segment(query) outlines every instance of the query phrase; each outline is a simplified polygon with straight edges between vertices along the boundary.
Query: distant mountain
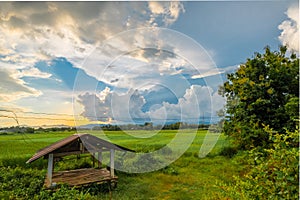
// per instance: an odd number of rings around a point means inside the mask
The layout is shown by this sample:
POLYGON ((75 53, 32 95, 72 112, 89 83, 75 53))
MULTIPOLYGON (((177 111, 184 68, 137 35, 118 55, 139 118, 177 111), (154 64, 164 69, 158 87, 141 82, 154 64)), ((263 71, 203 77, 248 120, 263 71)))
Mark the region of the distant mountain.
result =
POLYGON ((59 124, 57 125, 48 125, 36 126, 33 128, 40 128, 38 127, 45 128, 70 128, 72 127, 64 124, 59 124))
POLYGON ((110 124, 87 124, 85 125, 77 126, 77 129, 93 129, 91 128, 99 126, 102 127, 110 124))

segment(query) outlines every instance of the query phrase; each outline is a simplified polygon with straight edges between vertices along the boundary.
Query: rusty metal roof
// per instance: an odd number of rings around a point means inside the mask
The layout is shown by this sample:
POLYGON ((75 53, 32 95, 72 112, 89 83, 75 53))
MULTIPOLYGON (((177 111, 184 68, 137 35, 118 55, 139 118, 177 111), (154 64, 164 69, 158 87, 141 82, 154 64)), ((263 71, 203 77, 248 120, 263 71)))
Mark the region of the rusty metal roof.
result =
POLYGON ((30 163, 40 158, 41 157, 49 155, 51 153, 56 154, 54 153, 59 153, 75 151, 79 151, 81 150, 80 143, 82 143, 85 151, 100 151, 104 148, 108 149, 112 149, 122 151, 127 151, 134 152, 134 151, 124 147, 118 145, 99 138, 93 135, 89 134, 75 134, 63 139, 37 151, 26 163, 30 163))

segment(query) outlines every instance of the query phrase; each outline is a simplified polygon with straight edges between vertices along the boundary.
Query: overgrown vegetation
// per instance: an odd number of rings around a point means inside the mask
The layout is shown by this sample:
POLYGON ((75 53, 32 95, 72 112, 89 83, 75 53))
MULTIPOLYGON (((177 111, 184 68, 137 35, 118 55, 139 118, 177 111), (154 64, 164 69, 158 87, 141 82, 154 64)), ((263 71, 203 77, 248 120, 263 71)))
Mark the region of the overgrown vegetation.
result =
MULTIPOLYGON (((263 55, 256 53, 253 59, 249 59, 234 73, 228 75, 228 81, 220 88, 220 92, 227 98, 227 105, 225 110, 227 119, 225 120, 224 131, 234 141, 236 148, 247 151, 239 153, 243 155, 236 159, 248 166, 243 176, 236 176, 234 183, 227 184, 221 183, 220 186, 232 199, 299 199, 299 130, 297 125, 299 122, 299 58, 294 54, 286 55, 286 47, 281 47, 279 51, 272 52, 267 46, 263 55)), ((232 152, 231 146, 227 151, 221 153, 232 152)))
POLYGON ((249 170, 243 177, 235 176, 235 182, 223 187, 225 193, 234 199, 299 199, 299 152, 298 148, 299 138, 298 131, 290 132, 288 130, 286 134, 273 133, 267 126, 265 130, 269 135, 270 144, 272 141, 272 147, 263 149, 258 147, 250 150, 242 161, 249 165, 249 170))

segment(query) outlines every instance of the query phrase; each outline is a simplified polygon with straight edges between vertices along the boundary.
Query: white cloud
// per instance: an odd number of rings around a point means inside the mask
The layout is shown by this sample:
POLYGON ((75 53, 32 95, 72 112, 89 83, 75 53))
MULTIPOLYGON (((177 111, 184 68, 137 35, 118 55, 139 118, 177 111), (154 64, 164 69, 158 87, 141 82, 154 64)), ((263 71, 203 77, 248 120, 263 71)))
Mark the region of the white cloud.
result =
POLYGON ((294 6, 289 7, 286 13, 286 14, 288 17, 288 19, 282 22, 278 27, 281 31, 282 30, 280 37, 279 35, 279 40, 281 41, 283 45, 287 45, 290 50, 297 52, 299 52, 299 5, 297 4, 292 5, 294 6))
MULTIPOLYGON (((102 42, 114 35, 128 29, 143 27, 154 27, 153 20, 168 25, 176 21, 180 13, 184 11, 182 4, 178 2, 162 2, 156 3, 162 5, 164 13, 148 9, 148 2, 51 2, 0 2, 0 61, 12 64, 11 69, 18 71, 18 77, 9 81, 16 81, 16 85, 24 85, 23 90, 27 89, 26 94, 33 94, 37 96, 38 92, 32 88, 27 87, 21 77, 28 76, 39 78, 48 78, 52 75, 41 72, 34 68, 35 63, 42 60, 49 61, 56 57, 64 57, 76 67, 81 68, 83 62, 91 53, 95 47, 101 46, 102 42)), ((96 66, 91 66, 91 68, 83 68, 90 76, 97 77, 99 71, 104 70, 105 65, 101 64, 112 59, 111 54, 114 48, 125 52, 131 47, 125 42, 120 40, 115 43, 107 54, 102 55, 95 60, 96 66)), ((138 63, 139 57, 127 57, 128 63, 138 63)), ((137 33, 140 37, 140 42, 144 41, 144 35, 137 33)), ((8 94, 15 91, 7 91, 8 94)), ((108 84, 111 80, 109 76, 108 84)), ((26 95, 25 93, 18 98, 26 95)), ((124 71, 120 70, 120 74, 124 71)))
POLYGON ((82 115, 91 120, 108 121, 112 119, 116 121, 127 121, 136 118, 160 118, 164 116, 174 118, 182 117, 186 119, 196 117, 199 112, 214 112, 210 106, 214 103, 210 98, 215 95, 209 87, 191 86, 184 75, 189 76, 206 73, 216 66, 205 50, 191 39, 179 33, 155 28, 157 26, 168 26, 175 22, 184 10, 183 5, 178 2, 78 2, 36 2, 30 3, 10 2, 0 4, 0 31, 1 61, 10 64, 5 71, 1 71, 1 101, 10 101, 28 97, 21 105, 31 107, 32 102, 42 101, 43 105, 54 106, 58 101, 50 102, 52 94, 63 102, 67 99, 62 97, 60 92, 42 92, 27 86, 22 77, 51 78, 51 74, 39 71, 34 65, 37 61, 43 60, 48 61, 56 57, 64 57, 76 67, 81 68, 89 75, 109 85, 113 86, 117 89, 113 92, 107 88, 98 94, 90 92, 78 96, 78 101, 83 107, 82 115), (161 105, 152 106, 149 112, 142 112, 142 107, 147 102, 141 94, 146 89, 150 90, 161 84, 172 91, 178 99, 178 104, 171 104, 165 102, 161 105), (121 31, 148 26, 148 29, 138 29, 118 35, 121 31), (120 94, 120 89, 128 91, 120 94), (37 97, 35 101, 31 97, 37 97))
MULTIPOLYGON (((148 119, 149 118, 163 120, 173 118, 180 120, 181 116, 183 121, 198 121, 200 112, 213 115, 222 107, 215 109, 211 106, 221 102, 211 87, 206 87, 192 85, 189 81, 190 77, 199 73, 203 74, 217 67, 204 49, 190 38, 176 32, 153 28, 155 29, 142 29, 129 31, 107 41, 104 46, 95 50, 86 61, 82 67, 89 75, 96 78, 109 85, 113 86, 114 92, 106 89, 99 94, 92 93, 79 96, 79 102, 84 108, 83 116, 100 120, 104 118, 109 121, 110 118, 120 121, 126 119, 127 123, 129 119, 136 118, 148 119), (146 104, 146 100, 141 94, 154 90, 158 87, 163 87, 168 89, 178 100, 178 104, 173 104, 165 102, 160 105, 151 105, 150 111, 145 113, 141 111, 142 107, 146 104), (117 90, 121 88, 130 92, 122 94, 117 90), (141 93, 134 92, 137 88, 141 93), (121 49, 117 47, 121 44, 121 49), (134 98, 129 96, 137 96, 134 98)), ((210 86, 213 81, 216 85, 223 80, 214 78, 216 79, 206 80, 206 84, 210 86)), ((89 88, 95 88, 92 84, 89 88)))
POLYGON ((73 115, 72 102, 72 91, 67 91, 63 89, 57 90, 59 89, 46 89, 41 92, 42 93, 37 96, 32 95, 22 99, 15 100, 14 103, 30 111, 38 112, 53 113, 61 113, 73 115))
POLYGON ((119 122, 124 122, 128 123, 132 122, 132 119, 139 118, 144 118, 147 116, 140 110, 145 103, 145 99, 141 96, 137 90, 131 90, 124 94, 120 95, 114 92, 110 91, 110 89, 106 87, 99 95, 95 94, 87 93, 78 96, 78 101, 84 108, 84 112, 80 114, 92 121, 108 121, 113 120, 119 122))
POLYGON ((143 113, 142 108, 146 102, 145 98, 136 90, 129 90, 127 93, 120 95, 113 91, 111 91, 107 88, 99 94, 86 93, 78 96, 78 103, 82 105, 84 109, 82 115, 92 121, 109 121, 112 119, 116 122, 121 123, 119 122, 134 123, 134 119, 151 120, 156 123, 162 123, 170 119, 175 119, 187 122, 197 123, 201 115, 210 116, 216 116, 216 112, 222 108, 223 108, 225 102, 224 98, 219 95, 210 88, 206 86, 193 85, 186 90, 184 96, 178 99, 178 103, 175 104, 164 102, 160 105, 152 105, 149 111, 143 113))
POLYGON ((154 29, 140 29, 127 31, 107 41, 101 48, 97 48, 86 60, 82 67, 87 74, 109 85, 126 89, 145 87, 146 83, 162 84, 168 77, 177 75, 186 76, 192 76, 201 73, 206 73, 216 67, 213 61, 205 50, 192 39, 175 31, 164 29, 152 28, 154 29))
POLYGON ((204 113, 205 116, 216 116, 216 112, 224 107, 225 102, 224 98, 217 94, 217 92, 213 92, 211 88, 206 86, 192 85, 188 90, 187 88, 185 95, 181 98, 179 98, 177 104, 166 103, 165 101, 161 107, 155 110, 150 110, 149 114, 152 119, 160 119, 163 117, 164 120, 171 119, 182 119, 182 121, 192 122, 197 123, 201 115, 202 117, 204 113))
POLYGON ((159 2, 152 1, 148 2, 148 4, 150 11, 154 14, 163 14, 164 12, 164 8, 162 4, 159 2))
POLYGON ((22 77, 27 77, 44 78, 50 78, 52 75, 48 73, 44 72, 42 72, 38 69, 33 67, 29 67, 25 68, 19 71, 18 75, 17 76, 21 78, 22 77))
MULTIPOLYGON (((33 2, 24 4, 23 2, 13 2, 9 3, 1 3, 0 14, 1 14, 0 29, 1 30, 0 39, 1 51, 5 56, 4 60, 27 64, 31 64, 37 60, 46 59, 51 59, 51 57, 65 57, 74 64, 78 66, 94 47, 106 39, 128 28, 146 27, 152 25, 149 21, 151 11, 149 11, 146 2, 71 2, 33 2), (124 22, 130 17, 131 23, 130 27, 124 27, 124 22)), ((164 4, 164 12, 159 14, 166 19, 175 21, 182 10, 182 5, 178 2, 160 2, 156 4, 164 4)))
POLYGON ((233 65, 235 66, 230 66, 223 68, 218 68, 212 69, 208 71, 201 74, 197 74, 190 77, 193 79, 204 78, 212 76, 214 76, 226 73, 230 73, 234 70, 235 70, 240 66, 238 65, 233 65))
POLYGON ((0 101, 2 105, 5 102, 9 102, 17 100, 23 98, 28 97, 32 97, 30 96, 36 97, 42 94, 42 91, 40 91, 27 85, 27 84, 22 78, 26 77, 41 78, 46 78, 46 79, 51 77, 51 74, 43 72, 42 72, 36 68, 32 67, 25 67, 21 65, 2 62, 0 60, 0 84, 1 82, 0 91, 0 101))
POLYGON ((17 73, 19 72, 14 70, 2 69, 0 68, 1 85, 0 86, 0 102, 4 101, 13 101, 22 98, 32 96, 38 96, 42 94, 41 92, 37 90, 26 85, 24 81, 15 77, 17 73))
POLYGON ((194 75, 191 77, 192 79, 203 78, 207 77, 221 74, 226 73, 222 70, 217 69, 213 69, 205 73, 197 75, 194 75))
POLYGON ((150 21, 152 25, 153 24, 157 25, 157 23, 156 18, 160 16, 164 19, 163 20, 164 25, 169 25, 175 22, 178 18, 180 14, 181 13, 185 11, 183 5, 178 1, 162 2, 158 2, 150 1, 149 3, 148 1, 148 6, 151 12, 151 17, 150 21))

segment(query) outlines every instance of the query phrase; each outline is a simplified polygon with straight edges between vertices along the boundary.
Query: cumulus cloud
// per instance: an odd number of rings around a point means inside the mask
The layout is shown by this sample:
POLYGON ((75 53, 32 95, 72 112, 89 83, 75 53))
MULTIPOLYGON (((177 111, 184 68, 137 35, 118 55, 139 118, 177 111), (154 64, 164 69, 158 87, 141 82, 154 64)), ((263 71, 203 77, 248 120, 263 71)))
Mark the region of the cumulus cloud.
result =
POLYGON ((84 107, 84 111, 81 115, 92 121, 109 121, 113 120, 113 121, 130 123, 130 122, 134 123, 133 119, 139 118, 144 118, 147 116, 140 110, 145 103, 145 99, 141 96, 137 90, 131 90, 124 94, 118 94, 112 91, 111 92, 109 88, 105 88, 100 94, 95 94, 87 93, 78 96, 78 102, 84 107))
POLYGON ((34 65, 38 61, 50 61, 57 57, 64 57, 74 66, 83 70, 90 76, 115 89, 114 91, 107 88, 99 93, 91 92, 79 95, 77 99, 83 110, 81 114, 90 120, 124 122, 129 123, 137 119, 158 119, 166 117, 186 120, 199 117, 199 113, 214 113, 222 101, 210 87, 198 86, 191 86, 187 79, 194 75, 206 73, 216 66, 205 50, 191 39, 173 31, 156 28, 159 27, 166 27, 175 22, 184 10, 183 3, 170 1, 172 2, 35 2, 0 2, 0 61, 9 65, 11 69, 0 71, 1 81, 1 101, 8 101, 30 96, 34 97, 42 94, 42 92, 28 86, 22 77, 50 78, 51 74, 39 71, 34 65), (151 91, 160 85, 166 87, 175 94, 179 103, 169 103, 165 101, 161 104, 151 105, 149 111, 142 111, 143 106, 148 102, 142 94, 147 90, 151 91), (133 30, 133 28, 148 27, 148 29, 139 29, 133 30), (128 29, 127 33, 119 33, 128 29))
POLYGON ((160 108, 150 111, 149 114, 152 119, 160 119, 163 117, 165 120, 170 119, 181 119, 182 121, 189 122, 198 123, 200 116, 208 116, 215 117, 217 111, 224 107, 225 102, 224 98, 219 95, 210 88, 206 86, 193 85, 187 89, 185 95, 181 98, 179 98, 177 104, 172 104, 165 101, 160 108))
POLYGON ((225 102, 224 98, 220 96, 209 87, 205 86, 193 85, 186 90, 184 96, 179 98, 177 103, 162 102, 162 104, 155 104, 150 107, 149 111, 143 112, 142 107, 146 104, 146 100, 138 90, 129 90, 127 93, 120 95, 113 91, 107 88, 98 94, 85 93, 85 94, 79 96, 78 101, 84 108, 82 115, 92 121, 102 121, 111 122, 111 120, 117 123, 127 122, 128 123, 135 123, 135 119, 143 121, 151 120, 155 123, 163 123, 171 119, 185 122, 198 123, 200 117, 204 114, 207 116, 216 116, 216 112, 222 108, 225 102))
POLYGON ((185 11, 183 6, 180 2, 176 1, 164 2, 160 2, 150 1, 149 3, 148 1, 148 6, 151 12, 151 17, 150 22, 153 24, 157 25, 156 19, 159 15, 160 16, 163 18, 163 22, 165 25, 169 25, 175 22, 179 16, 179 14, 185 11))
POLYGON ((128 31, 108 40, 101 48, 97 48, 85 61, 82 67, 87 74, 109 85, 126 89, 132 88, 136 89, 148 83, 160 84, 170 77, 180 75, 184 77, 177 82, 184 82, 187 77, 201 73, 205 73, 216 67, 213 61, 205 50, 192 39, 177 32, 165 29, 160 29, 155 28, 151 29, 141 29, 128 31))
POLYGON ((32 67, 25 67, 21 65, 2 62, 0 60, 0 78, 1 76, 0 83, 1 83, 0 90, 0 101, 3 102, 9 102, 17 100, 26 97, 36 97, 42 94, 42 92, 38 90, 27 85, 23 78, 26 77, 47 79, 51 77, 51 74, 43 72, 42 72, 36 68, 32 67))
MULTIPOLYGON (((92 49, 104 40, 122 31, 143 26, 152 26, 150 16, 152 12, 148 7, 146 2, 71 2, 25 2, 12 2, 8 3, 1 3, 0 14, 1 12, 0 25, 1 32, 0 36, 1 52, 5 54, 5 59, 15 62, 31 63, 41 59, 50 59, 53 57, 65 57, 77 66, 88 55, 92 49)), ((166 20, 176 21, 182 9, 182 5, 178 2, 158 2, 157 5, 161 4, 165 11, 159 14, 166 20)))
MULTIPOLYGON (((39 78, 49 78, 51 75, 41 72, 34 68, 34 64, 39 61, 50 61, 54 58, 59 57, 64 57, 76 67, 84 70, 91 76, 98 78, 96 71, 101 71, 105 66, 102 60, 112 60, 111 52, 104 54, 95 60, 96 65, 89 68, 82 67, 83 61, 94 51, 95 47, 99 46, 107 39, 125 30, 142 27, 154 27, 158 23, 163 26, 167 26, 176 21, 179 16, 184 10, 182 4, 178 2, 157 2, 155 6, 163 8, 163 11, 156 10, 146 2, 58 2, 0 2, 0 61, 6 63, 12 64, 12 69, 17 70, 19 74, 18 77, 10 80, 22 85, 28 89, 27 93, 37 94, 37 91, 32 88, 27 87, 25 81, 20 79, 23 76, 29 76, 39 78)), ((120 40, 110 46, 110 52, 116 49, 128 52, 129 46, 120 40)), ((147 55, 140 54, 140 57, 134 55, 128 56, 127 61, 134 64, 147 55)), ((134 37, 141 42, 144 40, 143 35, 138 34, 134 37)), ((111 76, 107 82, 111 84, 111 76)), ((119 80, 118 77, 112 80, 119 80)))
POLYGON ((278 27, 281 31, 282 30, 280 37, 279 35, 279 40, 281 41, 283 45, 287 45, 290 50, 297 52, 299 52, 299 5, 297 4, 292 5, 294 6, 289 7, 286 13, 288 19, 282 22, 278 27))

